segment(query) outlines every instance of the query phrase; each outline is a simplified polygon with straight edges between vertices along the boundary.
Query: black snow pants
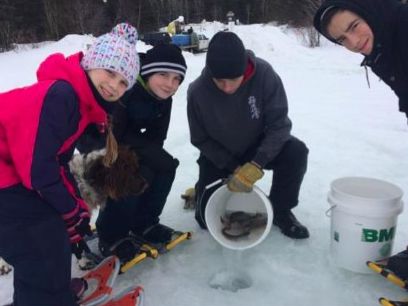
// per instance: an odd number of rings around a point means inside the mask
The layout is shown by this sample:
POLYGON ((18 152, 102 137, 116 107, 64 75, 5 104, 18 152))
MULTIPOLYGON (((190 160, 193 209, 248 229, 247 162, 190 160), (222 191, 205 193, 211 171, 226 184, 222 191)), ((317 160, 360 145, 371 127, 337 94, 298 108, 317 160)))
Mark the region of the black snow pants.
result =
POLYGON ((14 269, 14 306, 72 306, 77 305, 70 290, 71 270, 71 249, 65 225, 61 216, 34 191, 29 190, 20 185, 16 185, 11 187, 0 190, 0 254, 14 269))

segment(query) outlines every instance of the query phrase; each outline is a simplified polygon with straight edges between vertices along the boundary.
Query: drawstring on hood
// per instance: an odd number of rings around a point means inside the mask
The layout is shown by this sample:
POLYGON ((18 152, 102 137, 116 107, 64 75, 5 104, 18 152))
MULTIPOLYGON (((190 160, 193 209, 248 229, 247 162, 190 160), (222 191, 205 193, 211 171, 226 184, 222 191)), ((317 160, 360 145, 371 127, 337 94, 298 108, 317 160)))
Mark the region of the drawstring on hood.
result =
POLYGON ((365 71, 366 79, 368 87, 368 88, 372 88, 370 86, 370 82, 368 73, 368 69, 366 65, 364 64, 363 64, 365 71))

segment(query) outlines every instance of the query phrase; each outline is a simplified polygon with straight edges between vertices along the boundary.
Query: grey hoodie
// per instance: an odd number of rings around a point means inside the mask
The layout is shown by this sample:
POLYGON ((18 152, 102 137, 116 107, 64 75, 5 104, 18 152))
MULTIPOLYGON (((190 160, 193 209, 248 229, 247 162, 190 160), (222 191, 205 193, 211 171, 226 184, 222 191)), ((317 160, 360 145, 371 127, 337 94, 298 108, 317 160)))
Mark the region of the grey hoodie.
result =
POLYGON ((252 149, 256 152, 252 160, 263 167, 278 155, 286 141, 290 138, 291 122, 287 115, 288 111, 287 97, 281 79, 268 62, 256 57, 252 51, 247 51, 254 68, 252 76, 243 83, 234 94, 226 94, 217 88, 208 69, 204 68, 201 75, 189 86, 187 94, 187 110, 190 129, 191 143, 199 149, 202 154, 216 165, 219 169, 228 169, 232 171, 240 164, 239 160, 245 152, 252 149))

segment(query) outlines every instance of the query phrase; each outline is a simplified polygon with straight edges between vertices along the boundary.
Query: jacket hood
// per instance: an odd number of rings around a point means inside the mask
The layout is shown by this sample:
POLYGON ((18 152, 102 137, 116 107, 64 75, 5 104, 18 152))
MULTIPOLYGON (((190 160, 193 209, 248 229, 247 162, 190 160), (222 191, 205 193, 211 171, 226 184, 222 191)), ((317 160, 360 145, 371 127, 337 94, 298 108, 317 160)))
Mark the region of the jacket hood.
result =
POLYGON ((82 68, 80 63, 84 53, 80 52, 67 57, 60 53, 53 54, 46 58, 40 65, 37 71, 37 77, 38 81, 45 81, 62 80, 71 84, 79 99, 81 113, 87 115, 92 122, 99 123, 107 123, 107 114, 98 103, 95 98, 89 85, 87 78, 86 73, 82 68))
POLYGON ((321 28, 322 17, 332 8, 339 8, 349 10, 360 16, 367 22, 374 34, 374 45, 384 44, 386 39, 391 35, 385 35, 393 26, 395 20, 394 15, 397 10, 403 5, 396 0, 325 0, 315 14, 314 19, 314 27, 323 35, 328 39, 336 43, 338 43, 326 34, 326 29, 321 28))

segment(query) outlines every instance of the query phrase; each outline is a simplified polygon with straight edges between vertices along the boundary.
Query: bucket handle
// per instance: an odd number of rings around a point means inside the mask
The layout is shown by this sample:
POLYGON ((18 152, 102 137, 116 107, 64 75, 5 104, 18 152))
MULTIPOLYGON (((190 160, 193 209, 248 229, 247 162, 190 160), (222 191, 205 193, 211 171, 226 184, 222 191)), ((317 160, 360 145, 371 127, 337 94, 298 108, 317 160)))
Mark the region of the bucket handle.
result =
POLYGON ((325 211, 325 215, 328 217, 331 217, 331 211, 337 206, 335 205, 331 206, 330 207, 330 208, 325 211))
POLYGON ((205 185, 205 190, 207 190, 213 187, 218 184, 224 183, 226 181, 225 177, 224 179, 219 179, 211 183, 206 186, 205 185))
POLYGON ((198 216, 203 223, 204 224, 206 223, 203 214, 203 212, 201 208, 201 203, 205 193, 211 188, 219 184, 223 184, 226 180, 225 178, 221 178, 205 186, 203 192, 199 198, 198 199, 197 204, 199 216, 198 216))

